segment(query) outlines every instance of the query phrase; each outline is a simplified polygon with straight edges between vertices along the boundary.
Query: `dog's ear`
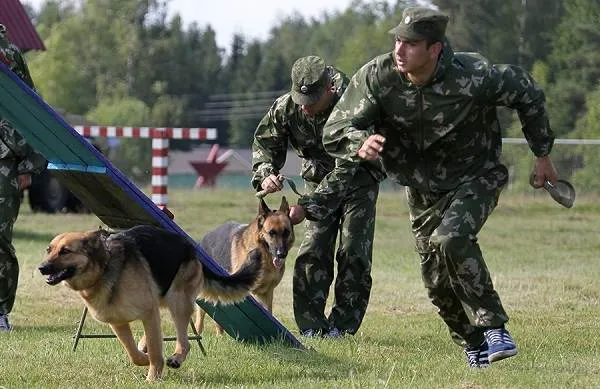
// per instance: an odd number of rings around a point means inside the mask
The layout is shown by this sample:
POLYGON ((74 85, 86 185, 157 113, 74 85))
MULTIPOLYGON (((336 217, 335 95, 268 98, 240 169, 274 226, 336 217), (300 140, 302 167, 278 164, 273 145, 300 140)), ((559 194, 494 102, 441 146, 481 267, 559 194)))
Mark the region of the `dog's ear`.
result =
POLYGON ((101 226, 99 226, 99 228, 97 232, 99 236, 101 239, 105 239, 109 237, 111 233, 108 229, 104 228, 101 226))
POLYGON ((265 216, 261 214, 262 215, 258 215, 256 219, 257 226, 259 230, 262 230, 264 223, 266 219, 266 217, 265 216))
POLYGON ((260 198, 259 203, 257 220, 258 228, 262 229, 264 222, 269 214, 272 212, 271 210, 266 203, 263 198, 260 198))
POLYGON ((263 198, 262 197, 259 201, 258 215, 267 216, 271 211, 267 204, 265 202, 263 198))
POLYGON ((83 242, 83 247, 86 252, 90 255, 96 252, 101 249, 104 250, 104 242, 106 238, 109 234, 105 229, 100 229, 89 234, 83 242))
POLYGON ((282 196, 282 198, 279 210, 280 211, 286 214, 290 213, 289 212, 289 205, 285 196, 282 196))

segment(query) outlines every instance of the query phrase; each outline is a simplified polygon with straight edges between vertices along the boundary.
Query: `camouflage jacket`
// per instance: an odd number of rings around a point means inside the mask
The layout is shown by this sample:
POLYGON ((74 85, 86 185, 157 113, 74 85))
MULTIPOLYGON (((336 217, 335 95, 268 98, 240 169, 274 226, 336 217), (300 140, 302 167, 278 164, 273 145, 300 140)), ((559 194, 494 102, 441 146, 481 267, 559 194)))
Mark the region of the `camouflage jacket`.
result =
MULTIPOLYGON (((304 180, 318 184, 334 168, 335 158, 329 155, 325 150, 322 143, 322 130, 331 111, 342 95, 348 84, 348 79, 346 75, 332 66, 327 67, 336 89, 333 99, 329 107, 323 112, 312 118, 306 115, 297 104, 293 102, 290 93, 286 93, 278 98, 258 125, 254 135, 252 164, 253 175, 251 183, 254 188, 259 189, 263 180, 271 174, 278 175, 285 163, 288 146, 292 148, 302 160, 301 176, 304 180)), ((377 164, 365 163, 363 165, 373 165, 368 168, 377 174, 377 164)))
MULTIPOLYGON (((17 174, 21 174, 38 172, 44 169, 47 163, 45 159, 31 148, 20 134, 4 119, 0 117, 0 160, 14 160, 17 164, 17 174)), ((0 24, 0 61, 7 66, 24 82, 33 89, 34 85, 26 63, 19 49, 6 39, 6 30, 4 26, 0 24)))
POLYGON ((33 81, 31 77, 26 63, 19 49, 6 38, 6 28, 2 25, 0 25, 0 61, 8 67, 24 82, 33 89, 34 87, 33 81))
POLYGON ((423 86, 414 85, 396 70, 392 52, 378 56, 365 65, 353 76, 345 93, 332 112, 324 129, 323 143, 326 150, 335 157, 350 161, 361 161, 356 152, 371 133, 368 129, 375 121, 381 121, 374 131, 387 138, 381 158, 388 175, 400 184, 432 192, 450 191, 462 183, 483 175, 500 164, 501 134, 496 107, 505 106, 517 110, 522 124, 522 129, 531 149, 536 156, 541 157, 550 153, 554 139, 547 117, 544 94, 525 71, 519 67, 510 65, 491 65, 477 53, 454 53, 446 41, 432 80, 423 86))

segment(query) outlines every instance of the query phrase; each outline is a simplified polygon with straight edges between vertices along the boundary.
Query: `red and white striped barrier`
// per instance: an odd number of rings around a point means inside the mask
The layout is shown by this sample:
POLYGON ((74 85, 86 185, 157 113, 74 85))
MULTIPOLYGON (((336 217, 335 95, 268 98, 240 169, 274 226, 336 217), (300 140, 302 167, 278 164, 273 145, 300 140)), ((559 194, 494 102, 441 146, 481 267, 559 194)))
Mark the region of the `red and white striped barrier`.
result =
POLYGON ((217 136, 217 130, 213 128, 164 128, 142 127, 124 127, 102 126, 75 126, 74 129, 81 135, 87 137, 115 137, 138 138, 145 138, 152 139, 152 201, 158 206, 166 206, 168 202, 167 187, 168 189, 168 163, 169 139, 212 140, 216 140, 217 136))

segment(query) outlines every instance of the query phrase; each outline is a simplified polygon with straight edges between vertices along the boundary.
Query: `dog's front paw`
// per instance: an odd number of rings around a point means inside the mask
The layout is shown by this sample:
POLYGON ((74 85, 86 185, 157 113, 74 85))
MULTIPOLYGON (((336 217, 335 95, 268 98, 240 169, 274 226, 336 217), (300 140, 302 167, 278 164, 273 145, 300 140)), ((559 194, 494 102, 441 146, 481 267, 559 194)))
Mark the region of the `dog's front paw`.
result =
POLYGON ((149 359, 147 354, 140 352, 138 352, 131 356, 131 361, 137 366, 148 366, 150 363, 149 359))
POLYGON ((150 364, 146 378, 146 381, 151 382, 156 380, 160 380, 162 377, 164 360, 159 360, 157 364, 150 364))
POLYGON ((166 362, 167 366, 174 369, 177 369, 181 367, 181 362, 175 357, 169 357, 166 362))
POLYGON ((146 381, 149 382, 153 382, 161 379, 162 378, 162 374, 158 374, 155 372, 151 372, 149 371, 146 377, 146 381))

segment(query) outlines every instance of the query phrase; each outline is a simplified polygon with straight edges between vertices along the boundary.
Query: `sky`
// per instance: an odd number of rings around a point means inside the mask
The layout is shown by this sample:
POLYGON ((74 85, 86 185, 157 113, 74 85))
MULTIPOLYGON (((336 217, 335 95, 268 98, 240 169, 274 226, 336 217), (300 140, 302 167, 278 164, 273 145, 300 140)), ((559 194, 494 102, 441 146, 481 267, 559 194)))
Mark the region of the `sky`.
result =
MULTIPOLYGON (((266 40, 269 30, 281 19, 292 14, 296 11, 308 19, 312 17, 319 17, 325 12, 329 13, 345 10, 353 1, 351 0, 205 0, 169 0, 168 7, 171 16, 178 12, 186 26, 195 20, 202 29, 210 24, 216 33, 217 45, 222 48, 229 48, 235 32, 241 34, 250 39, 266 40)), ((37 10, 45 0, 22 0, 22 2, 31 4, 37 10)), ((394 0, 387 0, 391 4, 395 4, 394 0)))

